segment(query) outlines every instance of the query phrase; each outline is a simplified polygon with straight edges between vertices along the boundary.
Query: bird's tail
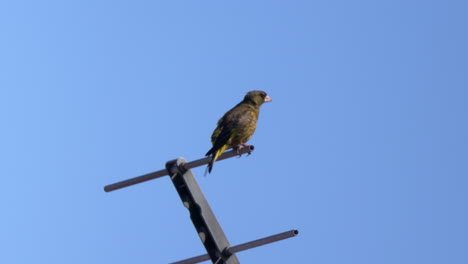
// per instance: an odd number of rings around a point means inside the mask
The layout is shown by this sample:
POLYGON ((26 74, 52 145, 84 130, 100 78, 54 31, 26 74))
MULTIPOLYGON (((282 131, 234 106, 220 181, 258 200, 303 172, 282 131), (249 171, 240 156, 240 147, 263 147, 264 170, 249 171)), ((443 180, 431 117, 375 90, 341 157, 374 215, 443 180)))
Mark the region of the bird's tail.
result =
MULTIPOLYGON (((217 150, 212 153, 212 158, 207 167, 208 174, 209 173, 211 173, 214 163, 218 158, 228 147, 227 143, 226 145, 222 146, 221 148, 217 150)), ((205 174, 206 176, 206 171, 205 174)))
POLYGON ((211 173, 215 160, 213 156, 207 167, 207 173, 205 171, 205 175, 208 173, 211 173))

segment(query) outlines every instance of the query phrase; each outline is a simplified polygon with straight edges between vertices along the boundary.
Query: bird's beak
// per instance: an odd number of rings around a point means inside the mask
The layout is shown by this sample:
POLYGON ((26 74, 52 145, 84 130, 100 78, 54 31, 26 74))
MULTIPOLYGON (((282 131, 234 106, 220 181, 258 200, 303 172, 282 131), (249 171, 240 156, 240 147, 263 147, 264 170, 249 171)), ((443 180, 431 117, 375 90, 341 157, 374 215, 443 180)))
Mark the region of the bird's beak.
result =
POLYGON ((271 102, 272 101, 271 97, 270 97, 267 95, 264 100, 264 102, 271 102))

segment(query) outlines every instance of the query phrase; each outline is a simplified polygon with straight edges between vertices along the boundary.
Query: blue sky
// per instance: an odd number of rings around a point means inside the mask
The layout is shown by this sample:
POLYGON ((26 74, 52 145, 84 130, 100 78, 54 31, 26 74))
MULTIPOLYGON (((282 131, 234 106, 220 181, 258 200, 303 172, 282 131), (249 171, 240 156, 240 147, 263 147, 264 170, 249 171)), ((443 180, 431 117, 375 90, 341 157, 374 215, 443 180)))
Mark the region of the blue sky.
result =
POLYGON ((236 254, 242 263, 360 263, 468 263, 468 191, 468 124, 468 35, 467 1, 394 1, 7 1, 0 3, 0 143, 2 185, 0 189, 0 263, 42 263, 168 263, 204 253, 204 249, 169 179, 163 178, 110 193, 103 192, 104 185, 164 168, 165 161, 180 157, 190 160, 201 158, 210 147, 210 135, 221 115, 240 101, 248 90, 266 90, 274 102, 263 105, 256 133, 250 141, 256 148, 252 156, 218 162, 209 176, 203 177, 204 167, 192 169, 232 245, 296 228, 301 232, 297 237, 236 254))

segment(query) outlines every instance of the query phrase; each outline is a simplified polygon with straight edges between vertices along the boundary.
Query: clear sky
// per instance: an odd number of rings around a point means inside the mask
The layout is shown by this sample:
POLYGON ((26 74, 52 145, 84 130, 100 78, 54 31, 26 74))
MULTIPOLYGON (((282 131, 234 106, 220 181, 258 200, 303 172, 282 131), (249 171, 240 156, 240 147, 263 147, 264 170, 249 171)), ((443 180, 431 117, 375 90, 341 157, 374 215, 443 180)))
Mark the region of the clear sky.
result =
POLYGON ((109 193, 103 191, 104 185, 164 168, 165 162, 178 157, 194 160, 202 157, 211 146, 210 137, 218 119, 250 90, 265 90, 274 101, 262 106, 257 131, 249 143, 257 147, 251 156, 217 162, 211 175, 203 177, 205 166, 192 170, 232 245, 296 228, 301 232, 297 237, 236 254, 242 263, 392 264, 427 263, 468 264, 468 50, 468 1, 321 1, 19 1, 0 2, 0 176, 0 263, 97 264, 168 263, 204 253, 204 249, 168 177, 109 193))

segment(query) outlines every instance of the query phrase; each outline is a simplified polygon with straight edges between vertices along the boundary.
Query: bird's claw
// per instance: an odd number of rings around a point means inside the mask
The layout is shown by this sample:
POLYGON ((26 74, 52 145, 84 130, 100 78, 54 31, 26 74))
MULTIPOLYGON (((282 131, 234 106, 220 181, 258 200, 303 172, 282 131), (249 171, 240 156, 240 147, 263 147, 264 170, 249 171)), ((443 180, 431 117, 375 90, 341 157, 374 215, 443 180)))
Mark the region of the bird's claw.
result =
MULTIPOLYGON (((245 147, 249 146, 249 145, 245 143, 243 143, 239 144, 236 148, 237 155, 238 154, 240 155, 237 157, 241 157, 243 155, 239 153, 241 149, 243 149, 245 147)), ((247 155, 248 157, 251 153, 251 151, 248 151, 247 154, 249 155, 247 155)))

